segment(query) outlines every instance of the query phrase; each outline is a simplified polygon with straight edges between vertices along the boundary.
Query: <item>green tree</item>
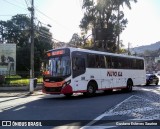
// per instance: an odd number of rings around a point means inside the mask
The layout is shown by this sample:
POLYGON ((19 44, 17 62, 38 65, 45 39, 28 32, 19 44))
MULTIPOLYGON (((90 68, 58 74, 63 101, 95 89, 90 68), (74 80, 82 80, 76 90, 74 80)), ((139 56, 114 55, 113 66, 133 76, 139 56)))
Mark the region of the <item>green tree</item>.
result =
MULTIPOLYGON (((31 45, 29 41, 30 37, 30 25, 31 23, 30 18, 25 15, 21 15, 19 14, 12 17, 11 20, 5 21, 0 21, 1 34, 0 32, 1 41, 8 43, 15 43, 17 46, 17 60, 16 64, 17 68, 17 71, 28 71, 29 74, 30 64, 30 45, 31 45), (3 27, 3 31, 2 33, 2 29, 3 27)), ((35 66, 35 71, 40 71, 40 66, 43 59, 44 53, 46 51, 52 48, 53 43, 52 39, 52 35, 49 30, 48 28, 42 26, 38 27, 37 25, 34 25, 35 30, 35 36, 34 40, 35 44, 34 49, 35 56, 34 54, 35 66), (39 28, 38 30, 35 28, 39 28)))
POLYGON ((128 5, 130 8, 130 1, 132 0, 97 0, 97 2, 95 4, 93 0, 85 0, 83 1, 83 5, 82 7, 84 10, 85 11, 84 16, 81 21, 80 26, 83 29, 87 32, 89 29, 93 29, 98 28, 104 30, 102 29, 107 28, 106 34, 104 35, 103 33, 101 34, 108 38, 104 39, 106 40, 97 41, 100 47, 106 49, 106 50, 111 52, 115 52, 117 48, 116 41, 116 37, 118 37, 120 33, 124 30, 128 22, 127 19, 124 18, 124 14, 122 10, 121 12, 118 7, 123 6, 124 3, 128 5), (117 12, 118 10, 118 14, 117 16, 117 12))
POLYGON ((120 33, 124 30, 125 24, 127 21, 127 19, 125 20, 122 19, 122 15, 124 15, 122 11, 120 11, 120 7, 122 6, 123 8, 124 3, 130 10, 131 8, 131 2, 137 3, 136 2, 138 1, 136 0, 111 0, 113 1, 113 5, 116 12, 117 10, 117 19, 116 32, 117 40, 118 38, 117 45, 117 51, 119 54, 120 50, 119 52, 120 38, 120 33))
POLYGON ((88 0, 84 0, 83 3, 84 3, 82 8, 85 10, 84 16, 82 20, 81 21, 80 27, 86 31, 86 33, 89 29, 93 29, 94 30, 93 33, 95 35, 93 35, 96 41, 95 44, 98 44, 98 46, 94 48, 100 47, 102 51, 103 50, 106 49, 112 51, 114 51, 116 46, 115 43, 115 27, 114 23, 116 20, 116 16, 112 14, 113 7, 110 0, 98 0, 97 3, 94 3, 94 1, 88 0), (100 36, 102 36, 102 37, 103 40, 104 36, 106 38, 104 41, 96 38, 100 36), (97 34, 97 29, 103 32, 97 34), (106 28, 108 29, 105 29, 106 28), (102 35, 105 35, 103 36, 102 35))
POLYGON ((5 21, 1 21, 0 24, 3 25, 3 41, 5 41, 7 43, 15 43, 19 46, 23 46, 23 45, 28 43, 28 40, 25 39, 28 39, 29 33, 30 20, 27 16, 23 15, 16 15, 12 17, 11 20, 5 21))
POLYGON ((76 33, 75 32, 72 36, 71 41, 70 39, 69 45, 73 47, 80 47, 82 44, 82 38, 76 33))
POLYGON ((41 63, 42 63, 44 58, 42 58, 46 55, 44 55, 47 50, 52 49, 53 46, 52 35, 48 28, 47 28, 43 26, 42 25, 39 29, 38 31, 37 29, 35 40, 35 45, 34 49, 35 57, 35 71, 40 71, 41 63))

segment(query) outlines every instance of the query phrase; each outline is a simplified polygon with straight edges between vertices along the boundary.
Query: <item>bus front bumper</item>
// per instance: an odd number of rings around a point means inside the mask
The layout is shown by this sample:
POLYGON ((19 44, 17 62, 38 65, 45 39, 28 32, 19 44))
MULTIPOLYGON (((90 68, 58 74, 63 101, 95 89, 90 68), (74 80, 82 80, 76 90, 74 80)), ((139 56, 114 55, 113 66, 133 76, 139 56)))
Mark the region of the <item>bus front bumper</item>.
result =
POLYGON ((57 87, 49 87, 43 86, 42 92, 48 94, 64 94, 73 93, 73 90, 71 86, 69 85, 65 85, 67 86, 57 87))

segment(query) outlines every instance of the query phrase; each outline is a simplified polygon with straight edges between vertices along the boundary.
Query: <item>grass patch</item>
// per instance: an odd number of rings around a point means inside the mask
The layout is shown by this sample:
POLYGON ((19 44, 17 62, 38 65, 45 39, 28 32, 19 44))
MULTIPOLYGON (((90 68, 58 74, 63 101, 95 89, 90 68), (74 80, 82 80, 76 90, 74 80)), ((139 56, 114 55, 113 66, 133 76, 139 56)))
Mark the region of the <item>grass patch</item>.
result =
MULTIPOLYGON (((6 77, 5 79, 5 83, 11 85, 29 85, 30 81, 30 79, 28 78, 22 78, 19 76, 13 76, 15 77, 11 76, 10 77, 6 77)), ((43 78, 42 77, 38 77, 40 78, 37 78, 37 84, 39 84, 43 82, 43 78)))

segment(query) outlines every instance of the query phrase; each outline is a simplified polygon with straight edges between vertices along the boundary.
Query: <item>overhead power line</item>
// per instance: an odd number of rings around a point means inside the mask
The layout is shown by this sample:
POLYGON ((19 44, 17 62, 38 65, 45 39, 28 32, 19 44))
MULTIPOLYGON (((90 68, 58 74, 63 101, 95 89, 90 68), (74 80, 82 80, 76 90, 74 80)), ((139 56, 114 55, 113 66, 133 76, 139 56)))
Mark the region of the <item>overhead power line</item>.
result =
POLYGON ((27 6, 28 9, 29 7, 29 6, 27 2, 27 0, 25 0, 25 2, 27 6))
POLYGON ((24 10, 29 11, 27 9, 19 5, 13 3, 6 0, 2 0, 5 2, 9 4, 20 8, 24 10))
POLYGON ((5 15, 0 15, 1 16, 5 17, 3 16, 7 17, 10 16, 8 17, 15 15, 13 14, 5 14, 7 15, 3 14, 5 15))
POLYGON ((68 28, 65 26, 59 23, 54 19, 47 15, 41 11, 36 7, 35 6, 35 10, 44 16, 58 25, 64 29, 68 31, 71 31, 70 28, 68 28))

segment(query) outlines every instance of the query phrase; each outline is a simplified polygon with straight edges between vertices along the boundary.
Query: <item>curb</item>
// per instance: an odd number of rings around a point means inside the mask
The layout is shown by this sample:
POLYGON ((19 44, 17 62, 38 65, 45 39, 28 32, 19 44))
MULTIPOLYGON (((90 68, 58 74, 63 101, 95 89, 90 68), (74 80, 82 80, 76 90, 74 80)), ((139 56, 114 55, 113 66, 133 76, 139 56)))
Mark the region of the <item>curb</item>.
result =
POLYGON ((10 97, 21 97, 30 96, 43 95, 42 90, 41 92, 42 88, 42 85, 36 85, 38 86, 34 89, 33 93, 30 93, 29 88, 29 86, 10 86, 0 87, 0 96, 1 98, 10 97))
MULTIPOLYGON (((29 91, 29 86, 3 86, 5 87, 0 87, 0 92, 5 91, 29 91)), ((34 87, 34 90, 41 90, 42 89, 42 85, 37 85, 35 89, 34 87)))
POLYGON ((0 92, 0 96, 1 98, 12 97, 20 97, 31 96, 44 95, 41 90, 37 90, 39 91, 33 91, 35 92, 31 93, 28 91, 16 91, 18 92, 13 91, 11 92, 12 91, 0 92))

